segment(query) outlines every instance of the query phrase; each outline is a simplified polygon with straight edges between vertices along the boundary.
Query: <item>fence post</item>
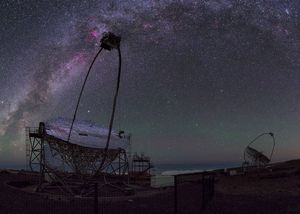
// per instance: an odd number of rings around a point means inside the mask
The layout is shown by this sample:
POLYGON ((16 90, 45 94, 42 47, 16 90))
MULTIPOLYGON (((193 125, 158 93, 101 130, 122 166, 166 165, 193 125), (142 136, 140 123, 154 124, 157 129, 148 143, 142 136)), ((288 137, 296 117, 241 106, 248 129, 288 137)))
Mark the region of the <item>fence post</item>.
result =
POLYGON ((210 176, 209 181, 210 182, 209 187, 209 201, 213 200, 212 199, 213 191, 212 193, 213 189, 213 178, 214 177, 210 176))
POLYGON ((178 195, 177 195, 178 193, 178 189, 176 188, 178 188, 177 184, 178 182, 177 175, 174 175, 174 214, 177 214, 178 212, 178 197, 177 199, 178 195))
POLYGON ((98 214, 98 183, 95 183, 94 186, 94 214, 98 214))
POLYGON ((214 197, 215 191, 215 177, 213 177, 212 182, 213 182, 212 187, 212 199, 214 197))
POLYGON ((213 198, 214 192, 214 176, 211 176, 210 183, 211 183, 210 186, 210 200, 214 199, 213 198))
POLYGON ((206 199, 205 195, 206 191, 206 185, 204 171, 202 174, 202 210, 204 210, 206 206, 206 199))

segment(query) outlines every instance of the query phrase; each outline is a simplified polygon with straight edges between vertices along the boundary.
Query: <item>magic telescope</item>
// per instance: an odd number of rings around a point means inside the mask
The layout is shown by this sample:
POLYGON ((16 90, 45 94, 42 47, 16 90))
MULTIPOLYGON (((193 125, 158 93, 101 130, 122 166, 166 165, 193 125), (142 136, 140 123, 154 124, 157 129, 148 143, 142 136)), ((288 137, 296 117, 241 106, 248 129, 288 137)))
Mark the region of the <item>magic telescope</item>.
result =
POLYGON ((94 64, 97 58, 102 51, 103 49, 108 50, 117 49, 119 58, 119 63, 118 72, 117 83, 114 96, 112 110, 109 125, 109 129, 106 143, 103 155, 103 158, 99 167, 95 174, 97 174, 101 171, 107 157, 107 153, 109 146, 111 135, 114 119, 119 89, 121 77, 121 68, 122 62, 120 46, 121 37, 114 34, 110 32, 105 32, 102 37, 101 42, 100 49, 95 56, 89 68, 85 78, 84 81, 83 85, 80 92, 75 110, 67 140, 69 143, 74 123, 76 119, 78 109, 79 105, 83 92, 85 86, 89 75, 94 64))
POLYGON ((117 132, 113 131, 113 125, 121 77, 121 54, 120 45, 121 37, 117 36, 110 32, 103 34, 99 51, 97 52, 90 65, 86 75, 78 97, 74 113, 72 120, 61 118, 39 123, 39 129, 27 129, 28 137, 27 152, 29 159, 29 167, 34 171, 39 171, 40 175, 40 180, 38 188, 39 191, 51 191, 53 183, 60 183, 56 187, 63 191, 74 195, 81 191, 83 195, 89 193, 88 189, 85 194, 80 187, 87 182, 79 179, 87 178, 92 180, 99 175, 103 173, 105 183, 107 183, 105 175, 110 175, 117 176, 121 180, 128 175, 129 166, 126 149, 130 143, 130 136, 121 131, 117 132), (83 92, 89 75, 97 58, 103 49, 110 51, 114 49, 118 50, 118 74, 113 99, 111 114, 108 128, 102 128, 91 122, 76 120, 77 113, 83 92), (75 186, 73 181, 69 179, 71 173, 78 180, 75 186))

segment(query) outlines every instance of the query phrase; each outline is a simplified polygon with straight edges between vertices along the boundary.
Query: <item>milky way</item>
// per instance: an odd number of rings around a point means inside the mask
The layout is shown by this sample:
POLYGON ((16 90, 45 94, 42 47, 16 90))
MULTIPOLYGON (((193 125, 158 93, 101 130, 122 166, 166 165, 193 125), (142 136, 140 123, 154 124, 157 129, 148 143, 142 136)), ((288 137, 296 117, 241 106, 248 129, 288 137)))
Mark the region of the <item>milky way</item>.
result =
MULTIPOLYGON (((300 30, 299 26, 300 4, 297 0, 289 1, 243 1, 239 0, 173 1, 166 0, 132 1, 85 1, 81 0, 65 1, 9 1, 5 0, 0 3, 1 24, 0 93, 0 121, 1 161, 7 163, 21 163, 25 157, 25 126, 37 126, 38 122, 61 116, 66 117, 72 116, 80 88, 90 62, 99 48, 100 40, 103 32, 110 31, 122 36, 123 75, 115 129, 123 129, 132 134, 133 151, 145 151, 157 162, 240 162, 244 146, 257 135, 266 131, 273 131, 277 139, 277 148, 274 155, 276 160, 297 158, 300 138, 300 76, 299 72, 300 58, 300 30)), ((92 120, 107 127, 112 100, 112 95, 117 73, 117 53, 106 51, 99 57, 88 81, 78 113, 78 119, 92 120)))

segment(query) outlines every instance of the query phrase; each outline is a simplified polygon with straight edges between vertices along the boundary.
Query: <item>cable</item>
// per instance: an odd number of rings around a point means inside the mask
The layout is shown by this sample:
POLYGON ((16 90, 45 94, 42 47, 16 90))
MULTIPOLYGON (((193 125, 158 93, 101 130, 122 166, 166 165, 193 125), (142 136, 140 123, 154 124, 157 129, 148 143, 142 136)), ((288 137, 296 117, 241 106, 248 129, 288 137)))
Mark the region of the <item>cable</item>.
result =
POLYGON ((121 74, 121 70, 122 60, 120 47, 117 48, 118 52, 119 60, 118 72, 117 83, 114 96, 113 104, 112 109, 109 126, 109 130, 107 139, 106 144, 104 151, 104 155, 100 165, 98 169, 95 174, 96 176, 102 168, 106 160, 107 156, 108 148, 109 148, 109 144, 111 137, 111 133, 113 125, 115 113, 117 101, 120 86, 121 74))
POLYGON ((77 113, 79 106, 82 94, 83 94, 83 91, 87 80, 91 70, 94 64, 94 63, 99 55, 103 49, 103 48, 102 46, 95 56, 91 64, 85 77, 84 82, 81 89, 78 99, 75 110, 72 121, 70 129, 67 140, 68 144, 71 136, 71 133, 73 128, 74 122, 76 118, 77 113))
POLYGON ((269 157, 270 161, 271 161, 273 154, 275 146, 275 138, 273 133, 268 133, 272 136, 273 140, 273 147, 270 155, 270 159, 269 157))

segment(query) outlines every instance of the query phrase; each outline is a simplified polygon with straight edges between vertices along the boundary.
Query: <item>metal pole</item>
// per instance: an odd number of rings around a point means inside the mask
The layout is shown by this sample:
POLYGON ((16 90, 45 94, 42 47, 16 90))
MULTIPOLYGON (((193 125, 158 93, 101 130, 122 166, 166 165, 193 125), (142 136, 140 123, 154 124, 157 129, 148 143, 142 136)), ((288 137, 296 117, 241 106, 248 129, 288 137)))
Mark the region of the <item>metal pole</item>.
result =
POLYGON ((94 186, 94 214, 98 214, 98 183, 95 183, 94 186))
POLYGON ((39 185, 38 189, 40 190, 42 184, 44 179, 45 173, 45 163, 44 146, 44 141, 45 131, 45 127, 44 123, 41 122, 39 125, 39 134, 41 138, 40 139, 40 163, 39 161, 40 167, 40 178, 39 185))
POLYGON ((39 188, 40 188, 43 182, 44 172, 44 162, 43 158, 44 160, 43 153, 43 149, 44 141, 43 136, 40 141, 40 164, 39 162, 40 166, 40 175, 39 188))
POLYGON ((214 197, 215 191, 215 177, 213 177, 213 182, 212 186, 213 184, 212 189, 212 197, 214 197))
POLYGON ((212 184, 213 184, 212 180, 212 176, 209 176, 209 192, 208 190, 209 194, 209 198, 208 196, 209 200, 209 202, 212 198, 212 184))
POLYGON ((177 187, 178 183, 178 179, 176 174, 174 177, 174 214, 177 214, 178 212, 178 197, 177 199, 178 195, 178 188, 177 190, 178 186, 177 187))
POLYGON ((205 208, 205 199, 206 201, 205 192, 205 176, 203 172, 202 177, 202 210, 206 209, 205 208))
POLYGON ((119 152, 118 165, 119 163, 119 170, 118 171, 120 177, 121 174, 121 156, 120 158, 121 152, 119 152))

